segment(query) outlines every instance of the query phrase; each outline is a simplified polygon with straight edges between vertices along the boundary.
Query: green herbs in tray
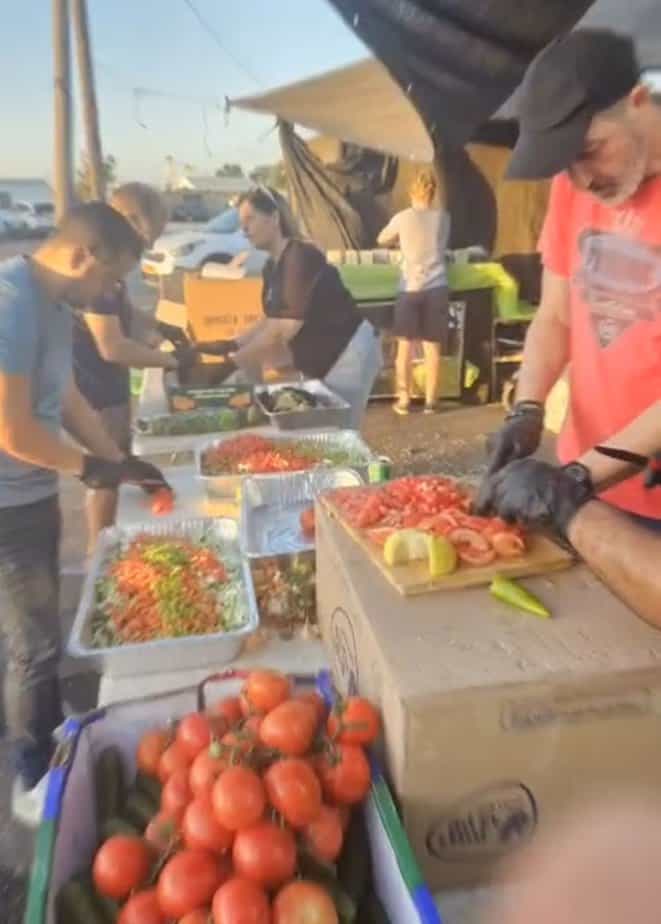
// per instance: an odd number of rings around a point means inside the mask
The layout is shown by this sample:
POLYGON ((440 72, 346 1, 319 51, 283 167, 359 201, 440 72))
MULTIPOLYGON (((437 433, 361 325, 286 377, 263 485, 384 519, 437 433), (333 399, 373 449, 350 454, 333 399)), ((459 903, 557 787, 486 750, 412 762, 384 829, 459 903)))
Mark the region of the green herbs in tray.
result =
POLYGON ((260 425, 267 420, 255 404, 243 409, 223 408, 213 410, 205 409, 197 411, 166 414, 149 418, 138 418, 135 425, 138 433, 147 436, 171 436, 194 435, 219 432, 226 432, 260 425))

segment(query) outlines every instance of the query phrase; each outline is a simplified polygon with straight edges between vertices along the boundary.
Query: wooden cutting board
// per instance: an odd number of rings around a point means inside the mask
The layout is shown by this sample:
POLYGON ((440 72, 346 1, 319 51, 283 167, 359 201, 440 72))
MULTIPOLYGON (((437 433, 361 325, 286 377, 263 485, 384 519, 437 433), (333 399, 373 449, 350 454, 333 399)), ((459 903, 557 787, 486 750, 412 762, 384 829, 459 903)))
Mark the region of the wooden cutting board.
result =
POLYGON ((575 561, 574 557, 550 538, 538 534, 527 537, 527 553, 518 559, 498 559, 486 566, 473 566, 461 564, 454 573, 438 579, 431 579, 426 561, 417 561, 393 567, 386 564, 382 548, 373 543, 359 530, 347 523, 328 498, 321 497, 320 501, 329 514, 340 523, 398 592, 405 596, 421 594, 443 590, 454 590, 491 583, 497 574, 513 578, 537 575, 553 572, 570 567, 575 561))

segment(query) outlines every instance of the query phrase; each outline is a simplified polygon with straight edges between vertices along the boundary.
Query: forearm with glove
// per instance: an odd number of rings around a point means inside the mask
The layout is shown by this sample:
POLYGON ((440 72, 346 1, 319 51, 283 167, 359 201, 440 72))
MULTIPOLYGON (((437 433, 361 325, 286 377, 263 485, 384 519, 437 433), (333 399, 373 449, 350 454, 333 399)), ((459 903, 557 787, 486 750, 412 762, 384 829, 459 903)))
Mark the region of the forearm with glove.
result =
POLYGON ((170 486, 160 470, 152 464, 130 455, 121 461, 112 461, 92 455, 84 455, 80 479, 87 487, 94 490, 115 489, 121 484, 132 484, 142 488, 148 494, 154 494, 163 489, 172 491, 170 486))

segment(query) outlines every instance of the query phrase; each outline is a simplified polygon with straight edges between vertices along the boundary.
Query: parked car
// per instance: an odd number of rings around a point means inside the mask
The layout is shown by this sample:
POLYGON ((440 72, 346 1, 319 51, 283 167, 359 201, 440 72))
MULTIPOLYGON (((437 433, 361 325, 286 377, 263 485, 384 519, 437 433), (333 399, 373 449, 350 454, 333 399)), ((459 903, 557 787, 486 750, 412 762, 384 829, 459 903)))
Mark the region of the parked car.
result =
POLYGON ((39 237, 45 237, 53 231, 55 226, 55 211, 53 203, 44 201, 33 202, 19 199, 13 207, 19 219, 25 224, 25 230, 30 236, 39 237))
POLYGON ((27 236, 28 232, 28 225, 21 215, 12 208, 0 208, 0 237, 9 238, 18 238, 27 236))
POLYGON ((253 248, 241 229, 237 209, 232 208, 224 211, 210 221, 201 229, 166 233, 155 242, 152 249, 144 254, 141 264, 142 272, 146 279, 156 282, 159 277, 169 276, 177 270, 197 271, 210 263, 227 264, 240 253, 247 252, 248 256, 244 265, 247 276, 260 273, 266 259, 266 254, 253 248))
POLYGON ((170 216, 173 221, 202 222, 208 221, 210 217, 209 211, 201 197, 185 197, 182 201, 175 205, 170 216))

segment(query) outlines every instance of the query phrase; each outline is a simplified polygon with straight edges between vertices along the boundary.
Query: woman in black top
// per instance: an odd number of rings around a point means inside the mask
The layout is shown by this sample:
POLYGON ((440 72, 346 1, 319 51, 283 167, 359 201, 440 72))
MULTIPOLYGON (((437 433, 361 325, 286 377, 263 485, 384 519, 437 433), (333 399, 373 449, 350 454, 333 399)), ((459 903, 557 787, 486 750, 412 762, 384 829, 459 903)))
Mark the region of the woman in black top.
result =
POLYGON ((239 211, 243 230, 253 246, 269 253, 270 258, 264 267, 262 302, 265 317, 239 338, 216 345, 214 352, 228 354, 240 370, 253 371, 269 361, 283 365, 283 354, 304 377, 321 379, 352 406, 352 427, 358 429, 374 382, 382 363, 380 339, 374 327, 360 315, 336 268, 328 263, 323 253, 312 244, 296 238, 294 225, 284 198, 265 187, 259 187, 242 198, 239 211))

